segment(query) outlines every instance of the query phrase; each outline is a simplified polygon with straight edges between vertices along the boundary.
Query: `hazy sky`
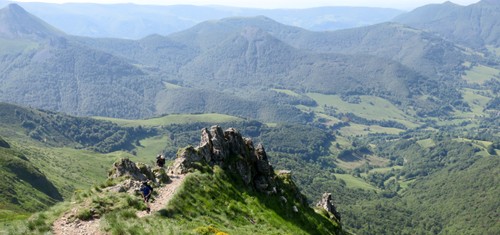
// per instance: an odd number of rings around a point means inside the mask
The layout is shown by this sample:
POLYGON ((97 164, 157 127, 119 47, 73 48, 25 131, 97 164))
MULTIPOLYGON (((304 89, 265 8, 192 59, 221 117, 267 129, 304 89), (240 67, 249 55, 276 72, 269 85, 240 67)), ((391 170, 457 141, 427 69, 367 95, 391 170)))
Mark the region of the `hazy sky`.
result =
MULTIPOLYGON (((173 5, 178 4, 201 5, 219 5, 245 7, 264 8, 305 8, 321 6, 360 6, 381 7, 385 7, 409 10, 424 5, 432 3, 442 3, 446 0, 17 0, 17 2, 47 2, 56 3, 79 2, 110 3, 124 3, 173 5)), ((460 5, 467 5, 478 2, 480 0, 452 0, 450 1, 460 5)))

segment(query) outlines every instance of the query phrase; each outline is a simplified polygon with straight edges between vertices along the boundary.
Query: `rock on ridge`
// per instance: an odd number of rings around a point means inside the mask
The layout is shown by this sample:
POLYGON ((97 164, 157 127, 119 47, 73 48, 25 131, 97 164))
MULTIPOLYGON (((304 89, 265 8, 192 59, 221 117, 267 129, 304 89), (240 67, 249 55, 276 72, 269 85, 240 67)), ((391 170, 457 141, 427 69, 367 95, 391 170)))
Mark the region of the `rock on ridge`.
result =
POLYGON ((327 211, 330 218, 331 219, 335 219, 339 221, 340 223, 341 217, 341 216, 339 212, 336 209, 333 203, 332 202, 332 198, 331 193, 324 193, 321 199, 316 205, 316 206, 321 208, 327 211))
POLYGON ((270 164, 264 148, 262 144, 258 144, 255 149, 253 142, 250 138, 244 138, 235 128, 230 128, 224 131, 218 126, 212 126, 209 131, 206 127, 201 130, 201 140, 199 146, 195 147, 190 146, 179 151, 173 165, 167 170, 172 174, 184 174, 193 170, 201 163, 206 163, 211 166, 217 165, 230 170, 240 175, 245 184, 254 186, 258 190, 262 192, 276 192, 275 182, 274 178, 275 174, 273 168, 270 164))
POLYGON ((126 158, 122 158, 114 163, 113 167, 109 173, 108 178, 110 179, 123 178, 127 178, 119 184, 114 186, 109 189, 111 191, 123 192, 127 191, 134 190, 139 187, 142 181, 150 181, 154 183, 165 183, 169 181, 169 179, 164 169, 159 167, 151 167, 145 164, 141 163, 133 163, 130 159, 126 158))

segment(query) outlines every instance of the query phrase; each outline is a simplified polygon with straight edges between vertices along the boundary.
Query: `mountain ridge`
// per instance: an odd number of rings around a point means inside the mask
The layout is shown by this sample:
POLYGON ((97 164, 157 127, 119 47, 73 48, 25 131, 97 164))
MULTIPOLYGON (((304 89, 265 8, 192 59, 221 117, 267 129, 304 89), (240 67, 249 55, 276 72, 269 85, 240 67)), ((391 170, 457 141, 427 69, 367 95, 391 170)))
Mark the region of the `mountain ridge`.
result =
POLYGON ((218 6, 203 6, 181 5, 165 6, 122 4, 107 5, 99 4, 84 4, 80 3, 64 4, 28 3, 24 2, 18 4, 53 25, 72 35, 94 37, 140 39, 152 34, 166 35, 186 29, 206 20, 218 19, 235 16, 249 17, 260 15, 265 15, 283 23, 320 31, 362 26, 390 19, 404 11, 394 9, 382 8, 346 7, 332 7, 312 8, 299 10, 293 9, 261 9, 218 6), (93 13, 100 12, 108 18, 93 13))
POLYGON ((466 6, 455 6, 450 10, 448 4, 434 5, 421 7, 411 12, 397 16, 394 20, 414 27, 423 29, 437 33, 445 38, 473 48, 482 48, 489 46, 500 47, 500 41, 497 36, 500 34, 499 30, 500 26, 500 4, 496 1, 488 1, 482 0, 477 3, 466 6))
POLYGON ((64 36, 64 33, 58 30, 37 18, 30 14, 17 4, 9 4, 8 6, 0 10, 0 37, 11 39, 49 40, 52 40, 64 36))

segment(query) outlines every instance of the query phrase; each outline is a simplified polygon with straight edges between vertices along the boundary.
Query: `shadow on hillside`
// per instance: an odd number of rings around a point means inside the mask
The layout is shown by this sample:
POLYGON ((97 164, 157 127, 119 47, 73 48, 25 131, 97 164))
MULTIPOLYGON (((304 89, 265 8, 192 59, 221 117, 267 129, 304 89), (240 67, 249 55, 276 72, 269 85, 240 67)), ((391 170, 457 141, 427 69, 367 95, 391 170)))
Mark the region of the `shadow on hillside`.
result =
POLYGON ((56 201, 62 201, 63 199, 62 195, 61 195, 56 187, 47 179, 45 175, 36 168, 25 163, 20 161, 11 161, 6 164, 6 166, 10 171, 16 175, 16 177, 25 182, 30 184, 34 188, 39 191, 47 195, 56 201))

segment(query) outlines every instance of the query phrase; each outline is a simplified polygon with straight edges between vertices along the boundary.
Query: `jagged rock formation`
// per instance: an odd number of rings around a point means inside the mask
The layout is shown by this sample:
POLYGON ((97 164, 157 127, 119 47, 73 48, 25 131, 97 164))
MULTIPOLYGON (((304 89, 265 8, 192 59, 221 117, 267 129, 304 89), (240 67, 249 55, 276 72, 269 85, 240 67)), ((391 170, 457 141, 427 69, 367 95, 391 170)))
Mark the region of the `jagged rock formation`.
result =
POLYGON ((270 193, 276 193, 276 183, 274 179, 275 175, 273 168, 270 164, 264 148, 261 143, 255 148, 251 139, 242 137, 240 133, 234 128, 230 128, 224 131, 218 126, 212 126, 209 131, 207 128, 201 129, 201 140, 199 146, 195 147, 191 146, 180 150, 174 163, 168 170, 174 174, 183 174, 192 170, 201 163, 206 163, 211 166, 218 165, 237 173, 241 178, 245 184, 254 186, 258 191, 270 193))
POLYGON ((164 169, 159 167, 152 168, 146 164, 140 163, 135 163, 130 160, 126 158, 122 158, 113 164, 113 169, 109 172, 108 179, 123 178, 128 178, 119 184, 109 188, 110 192, 111 191, 123 192, 133 190, 139 188, 142 181, 151 181, 154 183, 165 183, 169 181, 169 179, 164 169))
POLYGON ((324 193, 321 199, 316 205, 318 207, 322 208, 327 211, 330 218, 331 219, 335 219, 339 221, 340 223, 341 217, 341 216, 339 212, 336 209, 333 203, 332 202, 332 198, 331 193, 324 193))

